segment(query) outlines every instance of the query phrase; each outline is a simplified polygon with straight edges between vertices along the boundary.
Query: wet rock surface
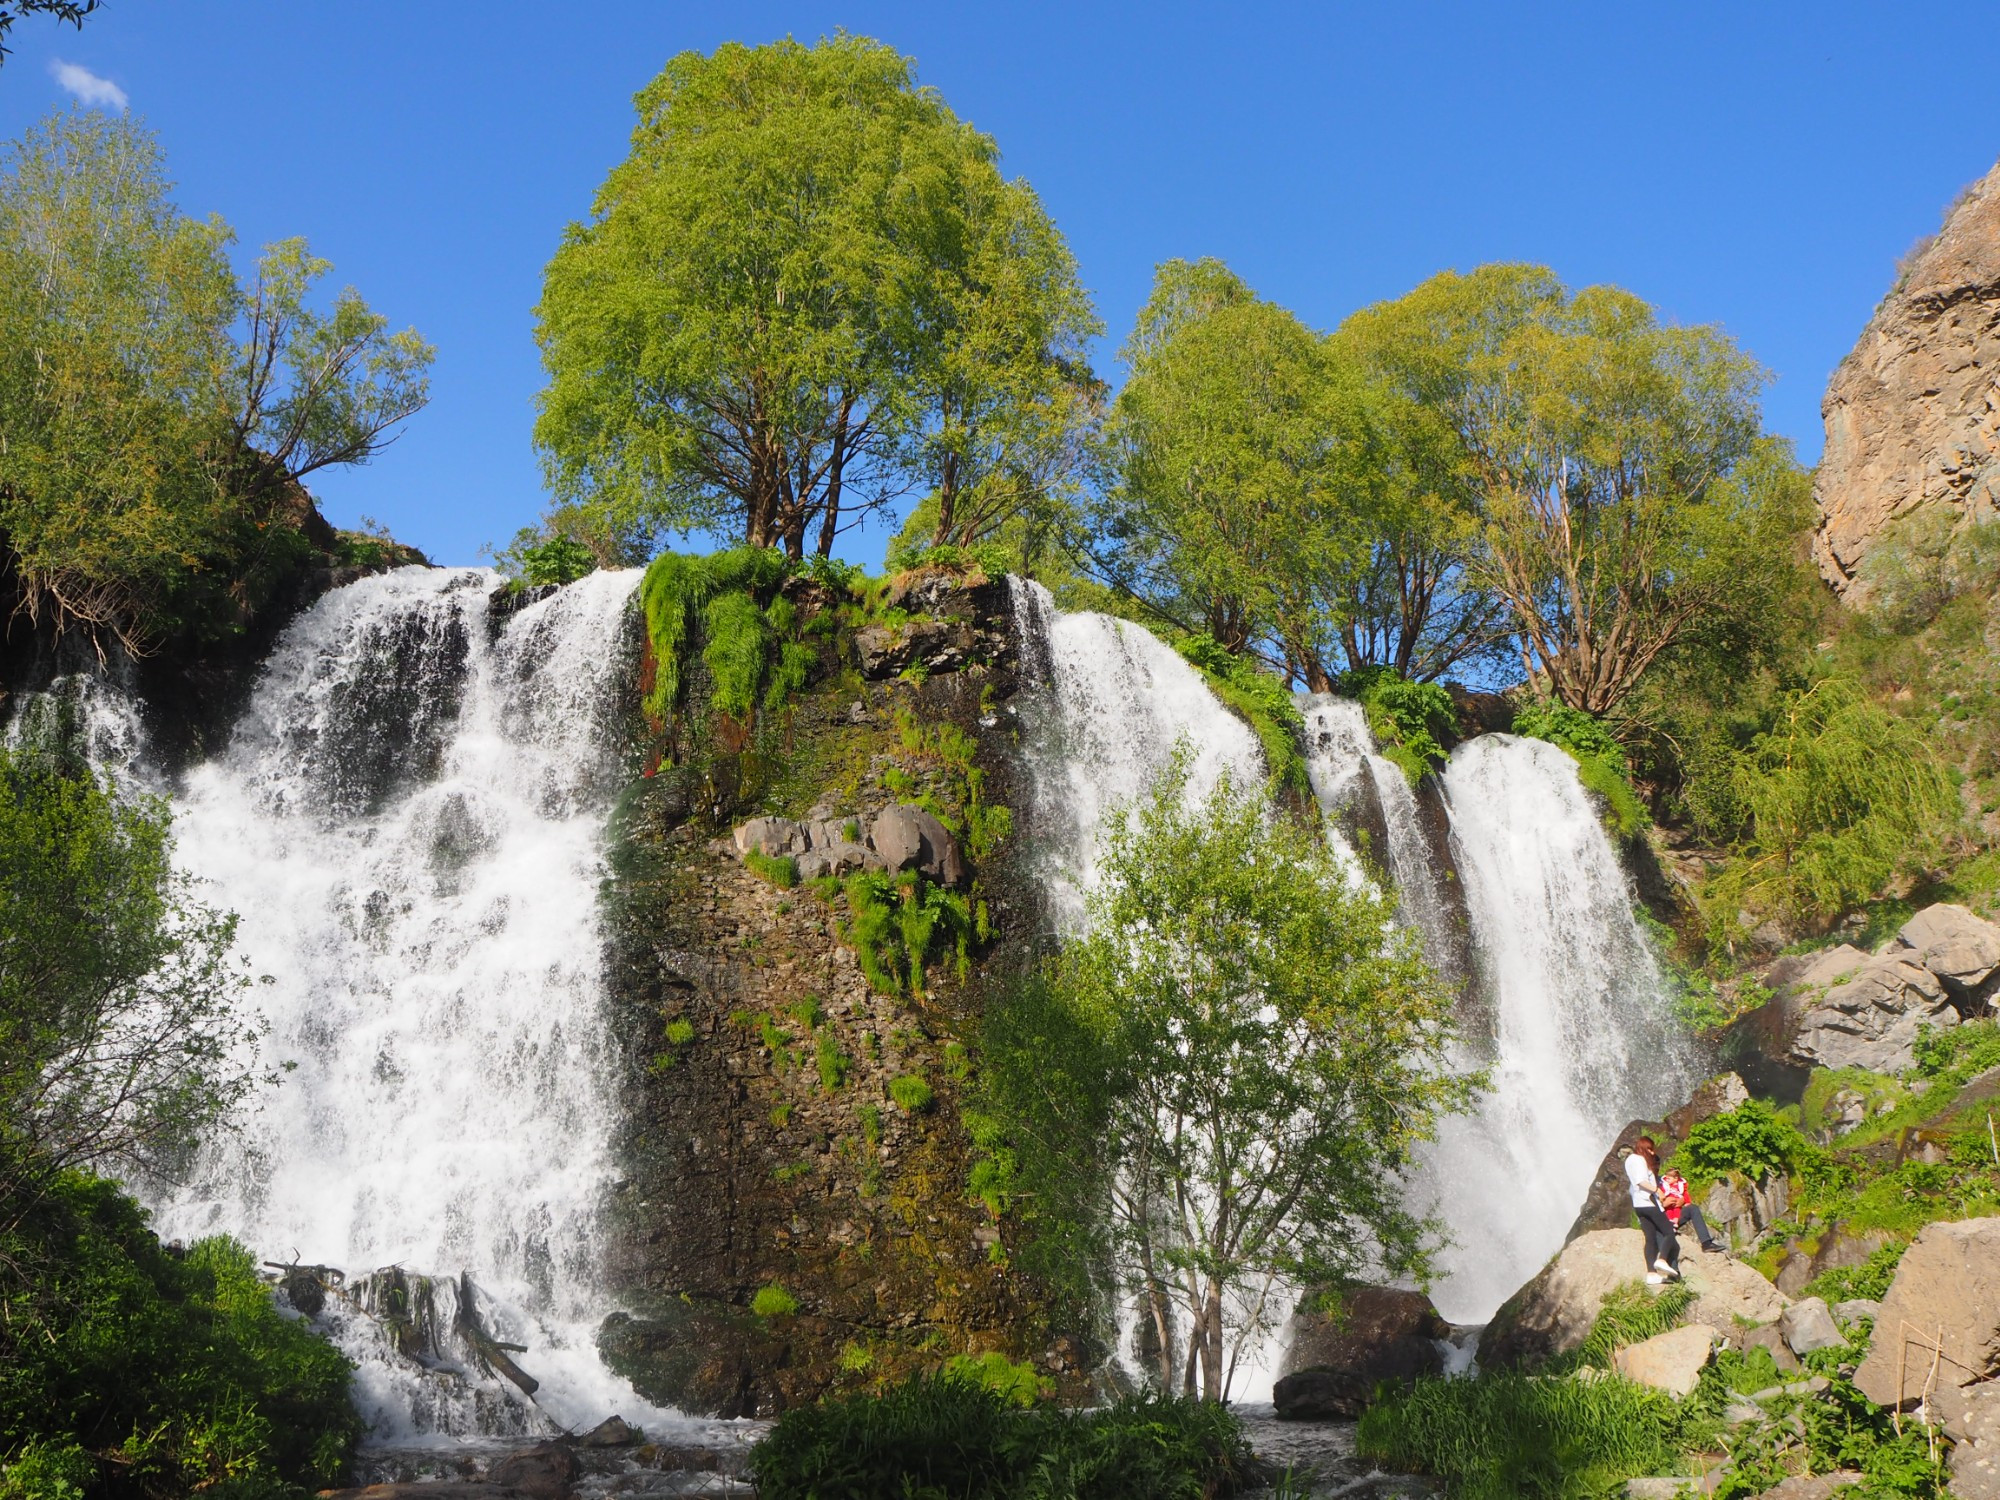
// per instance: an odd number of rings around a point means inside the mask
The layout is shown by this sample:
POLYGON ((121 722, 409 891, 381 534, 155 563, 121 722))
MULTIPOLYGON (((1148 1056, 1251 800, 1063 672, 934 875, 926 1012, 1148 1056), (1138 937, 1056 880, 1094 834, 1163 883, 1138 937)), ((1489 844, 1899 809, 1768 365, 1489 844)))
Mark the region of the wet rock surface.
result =
POLYGON ((1318 1419, 1359 1416, 1380 1381, 1406 1380, 1443 1371, 1443 1357, 1439 1342, 1452 1331, 1423 1293, 1401 1289, 1365 1287, 1344 1294, 1336 1311, 1295 1313, 1289 1324, 1289 1345, 1272 1395, 1276 1414, 1285 1419, 1318 1419))

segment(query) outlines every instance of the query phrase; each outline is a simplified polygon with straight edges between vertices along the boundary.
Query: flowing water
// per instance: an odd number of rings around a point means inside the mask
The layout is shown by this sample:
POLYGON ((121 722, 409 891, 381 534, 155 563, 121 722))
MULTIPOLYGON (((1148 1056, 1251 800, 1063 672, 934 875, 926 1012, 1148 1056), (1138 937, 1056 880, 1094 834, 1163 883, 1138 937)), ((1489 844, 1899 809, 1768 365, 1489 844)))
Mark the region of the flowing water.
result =
MULTIPOLYGON (((261 981, 251 993, 268 1028, 263 1059, 284 1071, 239 1133, 208 1148, 188 1183, 156 1195, 156 1227, 169 1239, 230 1232, 266 1261, 328 1266, 346 1273, 321 1314, 359 1367, 355 1394, 377 1444, 591 1426, 616 1411, 634 1421, 669 1422, 600 1365, 592 1335, 607 1307, 598 1287, 598 1203, 608 1184, 614 1062, 604 1024, 597 904, 607 801, 620 780, 617 695, 633 679, 629 600, 638 572, 599 573, 502 619, 489 616, 493 573, 405 568, 330 592, 281 634, 224 753, 191 771, 176 801, 177 860, 206 883, 205 899, 240 914, 239 944, 261 981), (525 1347, 513 1359, 538 1387, 531 1402, 482 1340, 525 1347)), ((92 702, 93 750, 105 761, 130 737, 109 694, 92 702)))

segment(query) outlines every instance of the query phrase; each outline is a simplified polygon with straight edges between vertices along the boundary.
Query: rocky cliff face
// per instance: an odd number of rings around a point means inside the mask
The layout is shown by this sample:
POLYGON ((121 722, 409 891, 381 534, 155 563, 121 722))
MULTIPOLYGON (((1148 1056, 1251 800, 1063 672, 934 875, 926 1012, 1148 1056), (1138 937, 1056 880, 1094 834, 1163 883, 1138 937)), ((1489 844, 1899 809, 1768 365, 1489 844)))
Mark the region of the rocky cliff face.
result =
POLYGON ((1947 507, 1963 521, 2000 509, 2000 165, 1960 198, 1939 234, 1915 256, 1832 377, 1822 408, 1827 440, 1816 487, 1819 515, 1813 553, 1826 583, 1858 603, 1868 584, 1856 569, 1887 524, 1922 507, 1947 507))
MULTIPOLYGON (((977 1152, 966 1116, 977 1021, 991 989, 1022 966, 1044 925, 1036 890, 1012 861, 1029 840, 998 809, 1023 803, 1013 747, 1016 685, 1005 585, 935 579, 898 597, 910 620, 826 633, 814 682, 788 708, 781 732, 745 736, 717 717, 706 749, 650 776, 622 815, 612 896, 614 1001, 628 1045, 626 1176, 613 1211, 612 1282, 629 1308, 602 1329, 602 1351, 651 1400, 728 1416, 764 1415, 960 1355, 998 1351, 1075 1385, 1101 1355, 1060 1331, 1072 1325, 1009 1259, 1016 1227, 969 1190, 977 1152)), ((803 590, 802 610, 825 607, 803 590)))

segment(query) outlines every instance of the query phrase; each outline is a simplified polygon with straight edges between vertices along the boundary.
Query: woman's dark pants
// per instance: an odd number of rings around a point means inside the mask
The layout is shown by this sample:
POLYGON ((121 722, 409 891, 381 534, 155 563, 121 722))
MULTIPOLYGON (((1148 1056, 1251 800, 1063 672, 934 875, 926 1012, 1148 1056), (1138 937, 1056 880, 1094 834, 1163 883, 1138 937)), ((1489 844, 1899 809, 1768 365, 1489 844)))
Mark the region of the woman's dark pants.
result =
POLYGON ((1633 1209, 1640 1222, 1645 1241, 1646 1270, 1652 1272, 1655 1261, 1664 1260, 1667 1265, 1678 1271, 1679 1250, 1676 1232, 1662 1209, 1650 1205, 1633 1209))
POLYGON ((1714 1243, 1715 1238, 1699 1207, 1691 1203, 1682 1208, 1678 1221, 1678 1227, 1684 1229, 1691 1226, 1698 1240, 1705 1248, 1714 1243))

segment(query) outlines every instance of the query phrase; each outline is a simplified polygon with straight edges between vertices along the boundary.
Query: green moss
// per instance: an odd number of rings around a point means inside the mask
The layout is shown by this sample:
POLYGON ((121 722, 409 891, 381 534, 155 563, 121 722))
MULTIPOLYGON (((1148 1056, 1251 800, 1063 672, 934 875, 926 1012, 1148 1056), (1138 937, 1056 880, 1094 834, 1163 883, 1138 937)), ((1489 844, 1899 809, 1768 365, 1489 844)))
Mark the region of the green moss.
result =
POLYGON ((798 1312, 800 1304, 796 1298, 779 1284, 773 1283, 760 1288, 754 1295, 751 1305, 752 1312, 761 1319, 767 1319, 792 1316, 798 1312))
POLYGON ((845 1083, 851 1064, 847 1056, 839 1046, 831 1031, 822 1031, 816 1039, 816 1063, 822 1085, 828 1093, 837 1092, 845 1083))
POLYGON ((665 1039, 674 1046, 685 1046, 692 1042, 695 1033, 692 1023, 682 1017, 669 1022, 664 1029, 665 1039))
POLYGON ((742 547, 706 556, 665 553, 650 565, 639 591, 653 659, 653 680, 642 704, 649 718, 666 725, 684 708, 688 684, 689 651, 698 632, 704 638, 702 656, 713 681, 713 707, 747 724, 761 705, 767 712, 780 706, 807 682, 816 654, 799 638, 795 607, 776 592, 792 571, 792 563, 776 550, 742 547))
POLYGON ((1513 733, 1550 742, 1565 750, 1578 763, 1580 779, 1586 790, 1602 798, 1607 807, 1607 825, 1621 838, 1639 837, 1651 822, 1630 781, 1623 749, 1602 722, 1589 714, 1551 699, 1530 703, 1515 713, 1513 733))

